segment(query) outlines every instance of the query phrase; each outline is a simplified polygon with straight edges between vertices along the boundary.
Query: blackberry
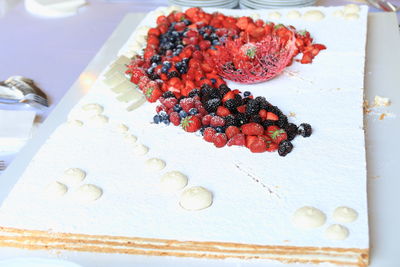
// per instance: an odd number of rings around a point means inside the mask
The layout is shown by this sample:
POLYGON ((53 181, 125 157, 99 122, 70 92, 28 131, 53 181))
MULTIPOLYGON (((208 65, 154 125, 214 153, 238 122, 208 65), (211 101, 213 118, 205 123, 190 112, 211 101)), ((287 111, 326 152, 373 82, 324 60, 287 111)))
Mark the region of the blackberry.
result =
POLYGON ((147 76, 152 80, 156 80, 160 78, 155 72, 153 72, 147 76))
POLYGON ((234 115, 229 115, 224 118, 225 120, 225 126, 239 126, 236 124, 238 124, 236 119, 234 115))
POLYGON ((160 55, 156 54, 157 55, 153 55, 150 60, 151 63, 154 63, 159 64, 160 63, 162 58, 161 57, 160 55))
POLYGON ((288 120, 286 116, 282 114, 279 115, 279 120, 277 121, 277 125, 281 128, 285 128, 288 124, 288 120))
POLYGON ((311 125, 306 123, 303 123, 299 125, 298 130, 298 134, 304 137, 308 137, 311 136, 312 132, 312 128, 311 125))
POLYGON ((254 99, 254 100, 259 103, 260 109, 263 109, 268 110, 268 109, 270 105, 270 103, 264 98, 266 97, 263 97, 259 96, 254 99))
POLYGON ((188 96, 192 98, 197 95, 198 97, 200 94, 200 90, 198 89, 194 89, 191 91, 190 92, 188 96))
POLYGON ((175 96, 171 91, 167 91, 163 93, 162 97, 166 98, 175 97, 175 96))
POLYGON ((209 113, 216 112, 216 111, 218 107, 219 105, 220 107, 221 101, 219 98, 214 98, 209 100, 204 104, 204 107, 209 113))
POLYGON ((168 79, 170 79, 174 77, 179 77, 180 76, 178 72, 176 71, 172 71, 167 74, 168 79))
POLYGON ((258 114, 259 110, 260 110, 260 106, 258 102, 254 100, 249 100, 246 106, 246 114, 250 115, 254 115, 258 114))
POLYGON ((262 119, 259 115, 253 115, 250 117, 250 121, 253 122, 260 124, 262 124, 263 120, 262 119))
POLYGON ((236 102, 237 106, 241 106, 243 103, 243 98, 240 96, 242 95, 236 94, 234 98, 236 102))
POLYGON ((292 143, 291 142, 287 140, 284 140, 280 142, 278 150, 279 155, 283 157, 285 156, 292 151, 293 147, 292 143))
POLYGON ((218 127, 215 127, 215 130, 219 133, 223 133, 224 132, 224 128, 220 126, 216 126, 218 127))
POLYGON ((296 137, 298 130, 296 125, 292 123, 290 123, 283 129, 286 131, 288 140, 291 141, 296 137))
POLYGON ((200 91, 201 97, 205 97, 210 99, 216 98, 220 99, 221 98, 219 94, 217 89, 214 88, 207 84, 203 84, 200 91))
POLYGON ((230 110, 232 112, 236 112, 237 110, 238 104, 237 106, 237 101, 234 100, 236 99, 227 99, 229 100, 225 101, 224 106, 230 110))
POLYGON ((238 126, 240 126, 249 122, 249 119, 247 115, 243 113, 240 113, 236 114, 237 127, 238 126))
POLYGON ((270 126, 275 125, 276 125, 276 121, 270 120, 266 120, 261 123, 265 129, 270 126))

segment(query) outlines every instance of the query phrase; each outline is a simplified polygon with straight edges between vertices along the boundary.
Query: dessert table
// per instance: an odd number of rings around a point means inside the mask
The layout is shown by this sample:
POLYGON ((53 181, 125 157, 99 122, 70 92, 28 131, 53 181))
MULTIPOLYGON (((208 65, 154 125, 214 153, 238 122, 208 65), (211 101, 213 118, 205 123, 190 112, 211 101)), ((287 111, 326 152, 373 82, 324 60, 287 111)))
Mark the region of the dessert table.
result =
MULTIPOLYGON (((21 152, 10 167, 0 178, 0 201, 2 201, 23 170, 39 146, 57 125, 57 115, 71 107, 88 89, 92 81, 102 69, 93 66, 106 66, 115 55, 110 53, 125 42, 137 22, 143 17, 143 13, 167 3, 160 0, 150 1, 128 1, 115 3, 102 1, 90 1, 76 16, 54 19, 37 17, 26 12, 21 2, 0 19, 0 49, 0 73, 3 80, 9 76, 17 74, 32 78, 48 95, 50 102, 49 109, 40 114, 44 125, 37 130, 37 135, 21 152), (111 46, 109 41, 119 36, 111 46)), ((388 96, 393 103, 389 110, 395 117, 380 121, 377 116, 369 115, 365 116, 368 168, 368 181, 371 233, 372 266, 398 266, 400 260, 396 259, 398 250, 400 216, 393 204, 400 202, 400 196, 396 191, 400 184, 397 178, 399 169, 394 153, 400 149, 400 143, 394 140, 391 133, 400 131, 398 120, 400 95, 396 90, 400 83, 397 64, 400 60, 400 39, 395 14, 378 13, 370 15, 367 51, 366 76, 366 98, 370 100, 376 95, 388 96)), ((62 252, 58 255, 42 251, 23 251, 16 249, 0 248, 0 260, 18 256, 57 258, 72 260, 84 266, 109 266, 118 261, 118 266, 140 265, 167 266, 275 266, 262 264, 244 263, 240 261, 206 261, 187 259, 163 258, 123 255, 107 255, 99 254, 95 257, 90 253, 62 252)), ((336 1, 319 1, 318 5, 337 5, 349 3, 349 1, 336 1)), ((12 108, 4 105, 0 108, 12 108)))

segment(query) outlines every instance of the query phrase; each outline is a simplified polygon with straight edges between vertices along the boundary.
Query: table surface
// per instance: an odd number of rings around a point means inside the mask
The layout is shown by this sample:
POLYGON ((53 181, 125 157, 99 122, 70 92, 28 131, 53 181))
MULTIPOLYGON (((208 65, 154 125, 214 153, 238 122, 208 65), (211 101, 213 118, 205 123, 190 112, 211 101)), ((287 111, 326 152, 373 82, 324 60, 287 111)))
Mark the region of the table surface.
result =
MULTIPOLYGON (((0 50, 0 69, 1 79, 17 74, 34 78, 49 96, 52 105, 43 116, 45 118, 65 94, 128 11, 148 11, 164 1, 150 1, 136 5, 130 3, 91 2, 77 16, 59 19, 46 19, 33 16, 26 12, 22 4, 18 5, 0 20, 0 50)), ((400 217, 393 204, 400 202, 400 195, 396 192, 400 185, 398 178, 399 167, 393 152, 400 150, 399 142, 391 143, 393 132, 399 133, 398 118, 379 121, 375 117, 367 116, 366 125, 367 154, 368 164, 369 204, 370 208, 372 261, 372 266, 399 266, 400 259, 396 260, 395 256, 399 251, 397 243, 400 238, 398 227, 400 223, 400 217)), ((400 60, 400 45, 395 16, 382 14, 371 17, 370 21, 367 54, 371 55, 373 51, 382 50, 382 55, 367 59, 366 84, 367 98, 372 99, 375 94, 391 97, 393 104, 389 111, 399 114, 399 105, 400 95, 396 90, 400 82, 396 65, 400 60), (381 40, 394 40, 383 45, 381 40)), ((10 169, 16 173, 23 165, 18 166, 18 162, 29 162, 28 147, 26 147, 10 169)), ((77 97, 69 92, 57 108, 67 108, 73 104, 67 102, 69 96, 72 100, 77 97)), ((0 249, 0 260, 15 254, 6 249, 0 249)), ((1 200, 5 192, 3 185, 12 185, 1 178, 1 200)), ((136 258, 135 263, 147 263, 148 258, 136 258)), ((125 255, 121 258, 124 263, 131 262, 131 258, 125 255)), ((173 259, 162 262, 169 266, 175 266, 173 259)), ((16 178, 11 172, 6 172, 3 178, 11 177, 16 178)), ((86 255, 85 266, 90 266, 90 256, 86 255)), ((106 260, 101 266, 107 266, 106 260)), ((153 260, 155 264, 161 260, 153 260)))

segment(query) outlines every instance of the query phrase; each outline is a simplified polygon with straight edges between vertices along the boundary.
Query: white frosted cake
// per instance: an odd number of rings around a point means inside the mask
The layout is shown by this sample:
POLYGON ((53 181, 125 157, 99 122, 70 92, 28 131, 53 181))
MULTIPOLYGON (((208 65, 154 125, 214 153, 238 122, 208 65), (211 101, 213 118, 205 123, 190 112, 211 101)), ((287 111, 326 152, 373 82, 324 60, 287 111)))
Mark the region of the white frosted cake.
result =
MULTIPOLYGON (((124 76, 126 57, 120 57, 107 68, 88 93, 74 108, 37 153, 9 195, 0 208, 0 245, 32 249, 61 249, 99 252, 188 257, 258 259, 291 263, 326 263, 361 266, 368 265, 369 251, 365 148, 363 124, 363 84, 368 8, 363 6, 359 9, 352 5, 344 7, 312 7, 293 10, 261 10, 256 13, 249 10, 218 10, 225 14, 258 17, 309 31, 317 42, 328 46, 309 64, 294 63, 271 81, 249 85, 227 81, 228 87, 245 91, 250 91, 256 96, 263 96, 289 114, 289 122, 300 123, 306 121, 314 127, 310 138, 296 138, 292 142, 295 149, 284 158, 275 153, 252 153, 247 149, 237 146, 218 148, 202 139, 201 135, 186 132, 178 127, 168 126, 152 123, 156 104, 147 102, 142 94, 124 76)), ((168 10, 160 8, 148 14, 119 53, 130 57, 145 44, 146 26, 154 27, 157 17, 168 10)))

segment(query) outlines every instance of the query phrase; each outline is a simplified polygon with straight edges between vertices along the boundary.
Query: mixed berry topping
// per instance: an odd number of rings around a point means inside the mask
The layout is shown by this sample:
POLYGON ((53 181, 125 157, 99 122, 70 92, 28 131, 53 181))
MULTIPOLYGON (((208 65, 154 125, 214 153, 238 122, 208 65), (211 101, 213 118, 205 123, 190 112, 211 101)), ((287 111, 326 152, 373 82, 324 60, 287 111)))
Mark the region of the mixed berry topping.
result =
POLYGON ((134 57, 126 72, 142 91, 149 102, 159 102, 153 120, 154 124, 177 125, 187 132, 200 132, 204 140, 213 144, 218 148, 226 146, 243 146, 255 153, 278 151, 279 155, 285 156, 293 150, 292 140, 298 135, 309 137, 312 131, 310 124, 303 123, 299 127, 289 122, 287 116, 277 107, 268 102, 265 97, 255 96, 249 91, 242 92, 228 87, 224 79, 228 79, 246 83, 260 82, 278 75, 281 70, 292 63, 295 56, 302 53, 301 64, 311 63, 313 59, 325 46, 314 43, 308 32, 298 32, 293 26, 276 25, 259 20, 255 21, 248 17, 237 18, 217 13, 209 14, 198 8, 190 8, 183 12, 173 12, 167 16, 157 17, 157 26, 148 30, 147 45, 142 56, 134 57))

